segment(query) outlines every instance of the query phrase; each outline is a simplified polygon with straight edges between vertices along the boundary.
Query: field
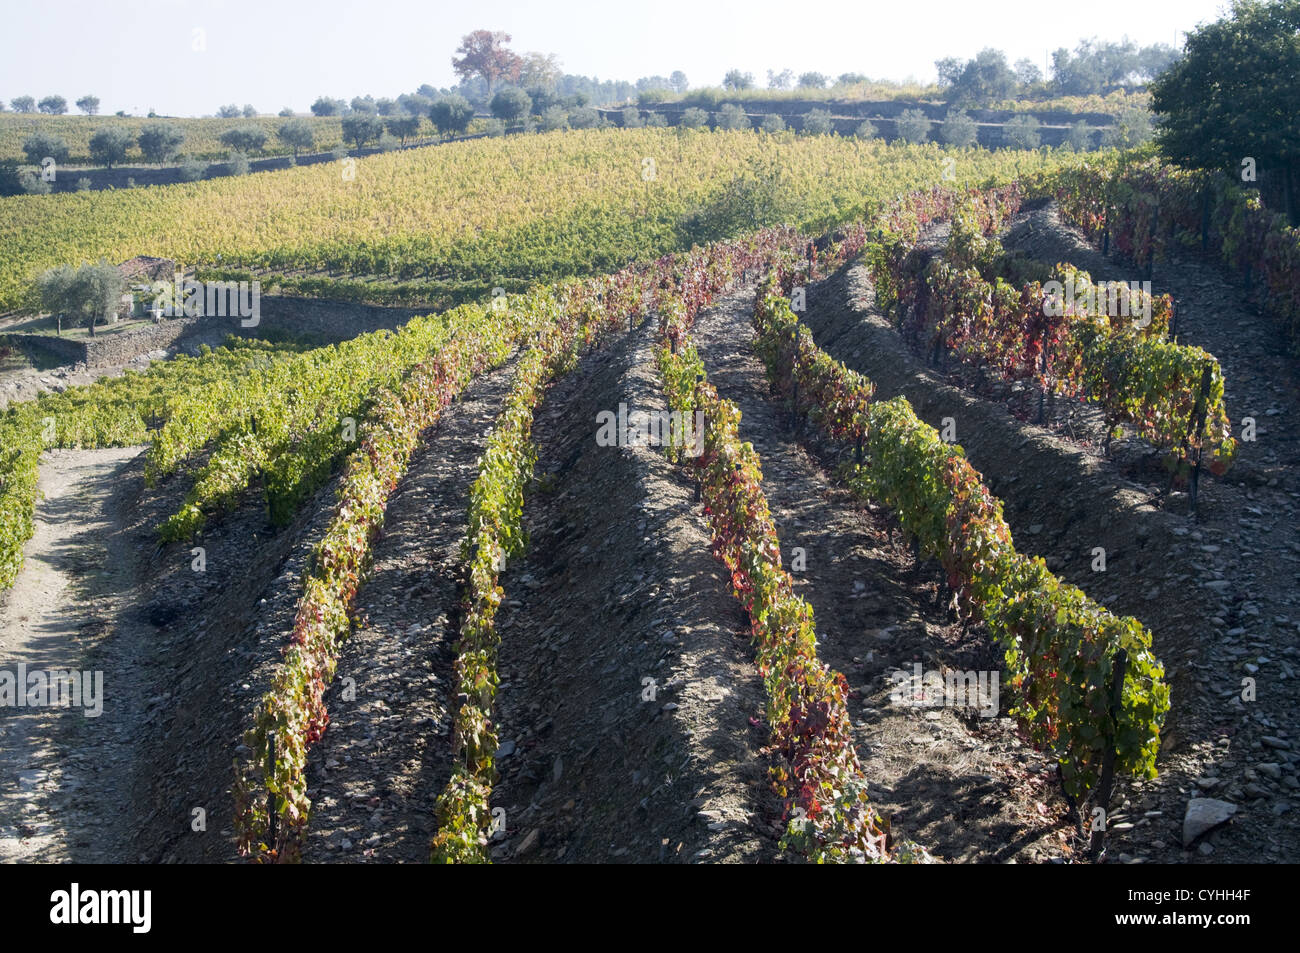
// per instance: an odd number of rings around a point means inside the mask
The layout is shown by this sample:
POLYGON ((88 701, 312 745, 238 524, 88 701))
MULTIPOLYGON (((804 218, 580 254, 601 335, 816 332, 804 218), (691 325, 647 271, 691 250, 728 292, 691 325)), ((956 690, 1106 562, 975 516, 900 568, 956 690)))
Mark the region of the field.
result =
POLYGON ((2 768, 20 778, 25 801, 0 800, 0 860, 180 862, 1167 863, 1300 859, 1295 708, 1286 697, 1300 659, 1300 443, 1282 424, 1300 412, 1294 273, 1300 239, 1238 187, 1207 187, 1145 155, 957 150, 842 138, 665 129, 607 129, 500 138, 171 187, 0 199, 0 310, 36 311, 32 280, 51 266, 157 254, 197 269, 199 279, 245 279, 308 299, 446 307, 323 346, 265 322, 246 334, 15 401, 0 415, 0 648, 32 668, 102 674, 102 717, 68 719, 42 705, 8 711, 2 768), (1241 243, 1263 235, 1250 259, 1243 289, 1241 243))

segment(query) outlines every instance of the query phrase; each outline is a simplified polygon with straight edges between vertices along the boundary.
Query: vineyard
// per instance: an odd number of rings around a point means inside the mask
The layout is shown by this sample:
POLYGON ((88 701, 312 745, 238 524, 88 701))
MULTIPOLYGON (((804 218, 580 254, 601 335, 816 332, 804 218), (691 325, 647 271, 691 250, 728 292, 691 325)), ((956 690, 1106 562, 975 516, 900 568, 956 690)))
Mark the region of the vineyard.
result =
POLYGON ((13 661, 64 613, 49 579, 77 578, 87 622, 31 667, 103 670, 113 734, 33 708, 5 748, 35 805, 21 816, 0 800, 0 859, 169 862, 496 862, 1089 863, 1295 857, 1295 717, 1282 697, 1299 661, 1297 440, 1281 430, 1300 402, 1296 373, 1300 236, 1243 189, 1127 154, 1022 153, 688 129, 610 129, 491 139, 164 188, 0 199, 0 310, 35 310, 34 278, 51 266, 158 254, 192 267, 199 280, 256 280, 281 295, 438 310, 324 346, 286 335, 245 336, 13 404, 0 415, 0 643, 13 661), (89 847, 54 824, 62 816, 107 831, 89 847), (1234 815, 1189 833, 1211 797, 1234 815), (75 758, 42 761, 42 731, 75 758), (113 770, 86 771, 84 752, 108 752, 113 770), (113 584, 93 578, 96 558, 112 563, 113 584))
MULTIPOLYGON (((175 123, 185 135, 183 150, 186 156, 202 159, 224 159, 231 149, 220 141, 221 134, 232 129, 256 126, 267 135, 266 154, 290 154, 293 150, 276 139, 276 131, 285 121, 277 117, 153 119, 136 117, 15 115, 3 113, 0 117, 0 160, 26 161, 23 145, 25 138, 37 133, 58 137, 67 145, 69 152, 68 163, 72 165, 93 165, 89 145, 90 139, 98 131, 106 128, 125 129, 134 140, 145 126, 162 121, 175 123)), ((316 147, 329 151, 343 142, 341 118, 312 116, 307 118, 313 129, 316 147)), ((145 161, 138 151, 133 148, 126 157, 129 164, 145 161)))

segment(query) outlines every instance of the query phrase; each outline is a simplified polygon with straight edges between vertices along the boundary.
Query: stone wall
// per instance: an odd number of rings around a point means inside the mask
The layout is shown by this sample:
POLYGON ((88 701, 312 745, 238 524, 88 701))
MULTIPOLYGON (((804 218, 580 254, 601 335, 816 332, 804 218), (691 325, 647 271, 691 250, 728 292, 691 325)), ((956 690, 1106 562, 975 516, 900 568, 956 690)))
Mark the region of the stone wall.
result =
POLYGON ((161 322, 115 333, 101 333, 94 338, 14 333, 5 336, 22 349, 38 352, 62 364, 85 364, 90 367, 121 365, 154 350, 193 351, 203 342, 216 347, 230 334, 251 338, 294 336, 314 337, 329 342, 346 340, 361 334, 383 329, 396 329, 413 316, 428 313, 427 310, 390 308, 307 298, 269 295, 260 297, 260 321, 255 327, 244 328, 240 318, 204 317, 165 319, 161 322))
POLYGON ((282 334, 299 335, 313 335, 332 341, 347 340, 360 334, 382 329, 395 329, 415 315, 430 313, 427 309, 392 308, 303 297, 260 295, 260 323, 255 327, 245 329, 238 318, 217 318, 209 320, 228 328, 229 332, 248 337, 278 336, 282 334))
POLYGON ((9 334, 9 339, 23 349, 36 351, 65 364, 83 363, 90 367, 126 364, 136 357, 154 350, 174 348, 184 338, 200 331, 200 318, 181 318, 114 333, 101 332, 94 338, 84 337, 70 338, 39 334, 9 334))

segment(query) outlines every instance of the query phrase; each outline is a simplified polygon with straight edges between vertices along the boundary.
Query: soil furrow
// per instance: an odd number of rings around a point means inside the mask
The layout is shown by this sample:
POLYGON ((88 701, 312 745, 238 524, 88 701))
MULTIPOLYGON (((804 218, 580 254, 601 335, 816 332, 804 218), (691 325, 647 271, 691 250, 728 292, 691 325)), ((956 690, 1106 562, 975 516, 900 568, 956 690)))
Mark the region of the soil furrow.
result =
POLYGON ((438 424, 424 433, 406 474, 388 502, 383 533, 374 544, 372 570, 355 603, 356 628, 340 650, 335 680, 325 694, 331 724, 309 756, 308 779, 313 808, 303 855, 304 862, 427 862, 435 827, 434 804, 450 774, 455 649, 457 584, 470 490, 487 437, 509 387, 517 359, 474 380, 461 399, 446 410, 438 424))
POLYGON ((500 611, 499 780, 492 801, 505 825, 492 854, 497 860, 534 862, 753 862, 777 860, 779 805, 768 784, 763 689, 748 646, 748 626, 721 567, 709 552, 709 537, 690 485, 656 448, 597 445, 597 413, 664 410, 647 325, 608 352, 585 359, 577 371, 552 387, 540 409, 534 433, 542 448, 525 512, 531 545, 524 557, 508 566, 501 581, 507 597, 500 611))
MULTIPOLYGON (((787 410, 771 397, 764 370, 752 347, 752 291, 731 296, 700 315, 694 338, 715 386, 741 409, 741 435, 752 442, 762 461, 764 489, 781 536, 783 561, 794 572, 798 593, 812 604, 817 622, 820 657, 849 680, 856 743, 879 810, 890 817, 895 834, 912 838, 943 859, 958 861, 1032 861, 1066 856, 1060 827, 1066 809, 1046 761, 1019 742, 1009 717, 981 715, 993 712, 991 682, 984 697, 947 699, 942 705, 916 706, 890 697, 898 689, 893 673, 958 672, 1000 673, 1000 657, 979 631, 962 627, 950 611, 935 566, 916 567, 909 548, 893 540, 886 514, 857 500, 828 476, 835 452, 812 441, 806 446, 794 438, 787 410)), ((1004 712, 1009 700, 999 691, 1000 706, 1004 712)))

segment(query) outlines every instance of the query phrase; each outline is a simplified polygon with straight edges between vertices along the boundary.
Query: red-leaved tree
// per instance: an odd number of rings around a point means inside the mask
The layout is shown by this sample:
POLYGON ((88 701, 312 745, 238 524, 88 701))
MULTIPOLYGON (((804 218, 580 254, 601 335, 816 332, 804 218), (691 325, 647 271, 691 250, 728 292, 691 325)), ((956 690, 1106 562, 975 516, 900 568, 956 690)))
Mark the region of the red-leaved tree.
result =
POLYGON ((452 63, 454 70, 465 80, 480 75, 487 84, 489 96, 498 81, 504 78, 514 82, 518 80, 523 63, 522 58, 505 46, 512 40, 511 34, 499 31, 477 30, 464 36, 452 63))

